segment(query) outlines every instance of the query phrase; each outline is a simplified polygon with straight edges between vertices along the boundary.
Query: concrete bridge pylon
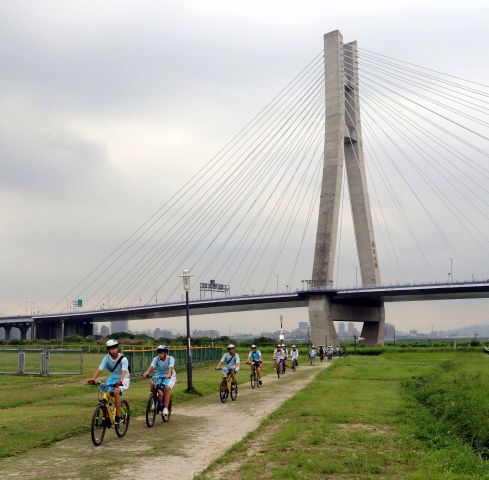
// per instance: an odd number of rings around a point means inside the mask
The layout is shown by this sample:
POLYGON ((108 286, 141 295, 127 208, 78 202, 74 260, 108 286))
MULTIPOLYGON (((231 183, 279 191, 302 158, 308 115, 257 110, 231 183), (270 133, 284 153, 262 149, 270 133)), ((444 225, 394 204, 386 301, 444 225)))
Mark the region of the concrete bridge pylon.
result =
MULTIPOLYGON (((322 182, 312 278, 312 287, 333 288, 333 283, 342 187, 343 171, 345 167, 349 189, 356 243, 363 286, 380 284, 380 273, 370 207, 364 161, 359 98, 358 61, 357 42, 344 43, 341 33, 336 30, 324 35, 325 87, 325 137, 322 182)), ((345 321, 364 322, 361 336, 365 338, 365 344, 383 344, 385 316, 383 302, 365 305, 349 305, 334 303, 326 293, 318 293, 310 296, 309 309, 312 342, 316 344, 331 344, 335 345, 339 344, 333 321, 345 321)))

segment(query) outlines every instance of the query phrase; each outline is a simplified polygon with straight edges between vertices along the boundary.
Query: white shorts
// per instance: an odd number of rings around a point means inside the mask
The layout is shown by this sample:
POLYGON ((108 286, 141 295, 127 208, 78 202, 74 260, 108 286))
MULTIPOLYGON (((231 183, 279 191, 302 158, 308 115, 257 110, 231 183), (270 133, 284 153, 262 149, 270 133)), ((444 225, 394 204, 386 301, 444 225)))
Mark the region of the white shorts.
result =
POLYGON ((130 378, 127 377, 126 376, 122 382, 122 386, 120 386, 120 394, 123 395, 125 391, 129 388, 130 384, 130 378))
POLYGON ((171 378, 166 378, 160 377, 156 375, 152 378, 152 381, 154 385, 160 384, 164 386, 168 386, 171 390, 173 388, 176 382, 176 376, 175 374, 170 377, 171 378))
POLYGON ((172 390, 176 382, 176 375, 172 375, 169 379, 165 379, 163 382, 163 384, 165 387, 167 386, 172 390))

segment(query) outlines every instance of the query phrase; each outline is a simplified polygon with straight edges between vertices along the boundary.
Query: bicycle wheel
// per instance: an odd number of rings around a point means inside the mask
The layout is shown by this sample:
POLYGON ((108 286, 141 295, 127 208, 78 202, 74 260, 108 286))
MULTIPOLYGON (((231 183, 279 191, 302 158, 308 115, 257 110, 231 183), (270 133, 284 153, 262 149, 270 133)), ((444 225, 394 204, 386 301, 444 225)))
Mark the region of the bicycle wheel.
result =
POLYGON ((222 403, 224 403, 226 402, 228 398, 228 395, 227 382, 222 381, 220 386, 220 390, 219 395, 220 393, 220 399, 222 403))
POLYGON ((231 398, 234 402, 237 398, 238 392, 238 386, 237 382, 233 382, 231 385, 231 391, 230 396, 231 394, 231 398))
POLYGON ((256 375, 256 372, 254 369, 250 375, 250 379, 251 387, 253 389, 255 389, 257 385, 256 375))
POLYGON ((170 398, 170 400, 168 410, 168 415, 165 417, 162 413, 162 418, 163 422, 168 423, 170 420, 171 415, 172 411, 172 402, 170 398))
POLYGON ((118 437, 124 437, 126 434, 129 426, 130 418, 130 411, 129 406, 127 401, 123 400, 121 407, 121 419, 120 423, 115 425, 115 430, 118 437))
POLYGON ((152 393, 151 393, 147 401, 146 412, 146 423, 149 429, 150 428, 154 426, 155 420, 157 412, 157 398, 154 397, 152 393))
POLYGON ((92 441, 95 446, 100 446, 103 441, 106 429, 106 411, 105 406, 98 405, 95 410, 92 416, 91 425, 91 435, 92 441))

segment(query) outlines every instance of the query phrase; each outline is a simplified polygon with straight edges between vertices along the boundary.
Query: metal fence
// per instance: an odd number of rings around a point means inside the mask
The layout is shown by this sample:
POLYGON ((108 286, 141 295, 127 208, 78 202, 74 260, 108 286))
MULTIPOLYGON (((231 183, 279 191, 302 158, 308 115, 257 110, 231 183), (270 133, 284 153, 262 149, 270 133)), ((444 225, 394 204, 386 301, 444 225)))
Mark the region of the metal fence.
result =
POLYGON ((63 349, 54 350, 46 349, 0 349, 0 374, 37 375, 65 375, 82 374, 83 368, 83 350, 63 349))
MULTIPOLYGON (((124 350, 124 353, 128 359, 130 368, 132 374, 141 374, 145 372, 154 356, 157 354, 155 349, 135 350, 124 350)), ((222 353, 222 347, 191 347, 192 357, 192 365, 201 365, 220 360, 222 353)), ((186 365, 186 348, 182 347, 170 348, 168 353, 175 358, 176 369, 186 365)))

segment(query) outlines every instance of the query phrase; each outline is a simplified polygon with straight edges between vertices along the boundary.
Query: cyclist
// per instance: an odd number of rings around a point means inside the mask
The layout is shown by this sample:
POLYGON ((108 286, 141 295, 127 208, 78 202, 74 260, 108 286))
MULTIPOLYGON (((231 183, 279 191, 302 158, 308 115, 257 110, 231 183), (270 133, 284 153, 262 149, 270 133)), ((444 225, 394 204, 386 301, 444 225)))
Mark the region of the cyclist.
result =
POLYGON ((280 363, 282 366, 282 372, 284 371, 285 357, 285 353, 283 349, 282 348, 281 344, 277 344, 277 348, 273 351, 273 356, 275 367, 280 363))
POLYGON ((88 381, 89 384, 94 384, 97 378, 104 369, 108 370, 110 374, 107 380, 107 384, 115 386, 113 392, 115 401, 116 411, 115 424, 120 423, 121 405, 121 397, 125 391, 129 388, 130 381, 130 377, 127 358, 119 352, 119 348, 118 341, 114 339, 109 339, 106 343, 107 354, 102 360, 99 367, 93 375, 88 381))
POLYGON ((321 345, 319 347, 319 353, 320 361, 323 362, 324 356, 325 354, 324 347, 325 346, 321 345))
MULTIPOLYGON (((163 416, 167 417, 169 412, 168 408, 170 404, 171 391, 176 382, 176 378, 175 361, 174 357, 169 355, 169 348, 165 345, 159 345, 157 348, 157 356, 154 357, 150 365, 143 375, 144 378, 148 378, 149 374, 154 370, 156 370, 155 374, 152 378, 151 390, 154 390, 159 383, 164 389, 165 394, 164 401, 164 407, 162 412, 163 416)), ((161 391, 158 391, 158 397, 161 405, 162 400, 161 395, 161 391)))
POLYGON ((260 386, 261 384, 262 386, 261 373, 262 363, 263 363, 262 359, 262 355, 260 351, 261 350, 257 350, 257 346, 253 344, 249 353, 247 363, 251 365, 252 369, 254 364, 255 365, 257 377, 260 386))
POLYGON ((315 360, 317 353, 316 348, 313 344, 309 353, 310 363, 312 366, 315 362, 315 360))
POLYGON ((227 347, 227 352, 223 356, 217 366, 215 370, 221 370, 226 375, 230 375, 232 380, 236 382, 236 375, 240 368, 240 358, 235 349, 235 345, 229 344, 227 347), (224 365, 221 369, 222 363, 224 365))
POLYGON ((328 360, 331 360, 333 358, 334 354, 334 347, 332 345, 328 345, 327 349, 326 351, 328 360))
POLYGON ((285 375, 285 372, 287 364, 287 360, 289 356, 289 354, 288 350, 283 342, 281 343, 281 347, 283 351, 285 356, 285 360, 283 366, 283 372, 285 375))
POLYGON ((299 352, 297 349, 295 345, 292 345, 290 354, 291 358, 291 360, 293 363, 295 359, 296 365, 297 367, 298 365, 299 352))

